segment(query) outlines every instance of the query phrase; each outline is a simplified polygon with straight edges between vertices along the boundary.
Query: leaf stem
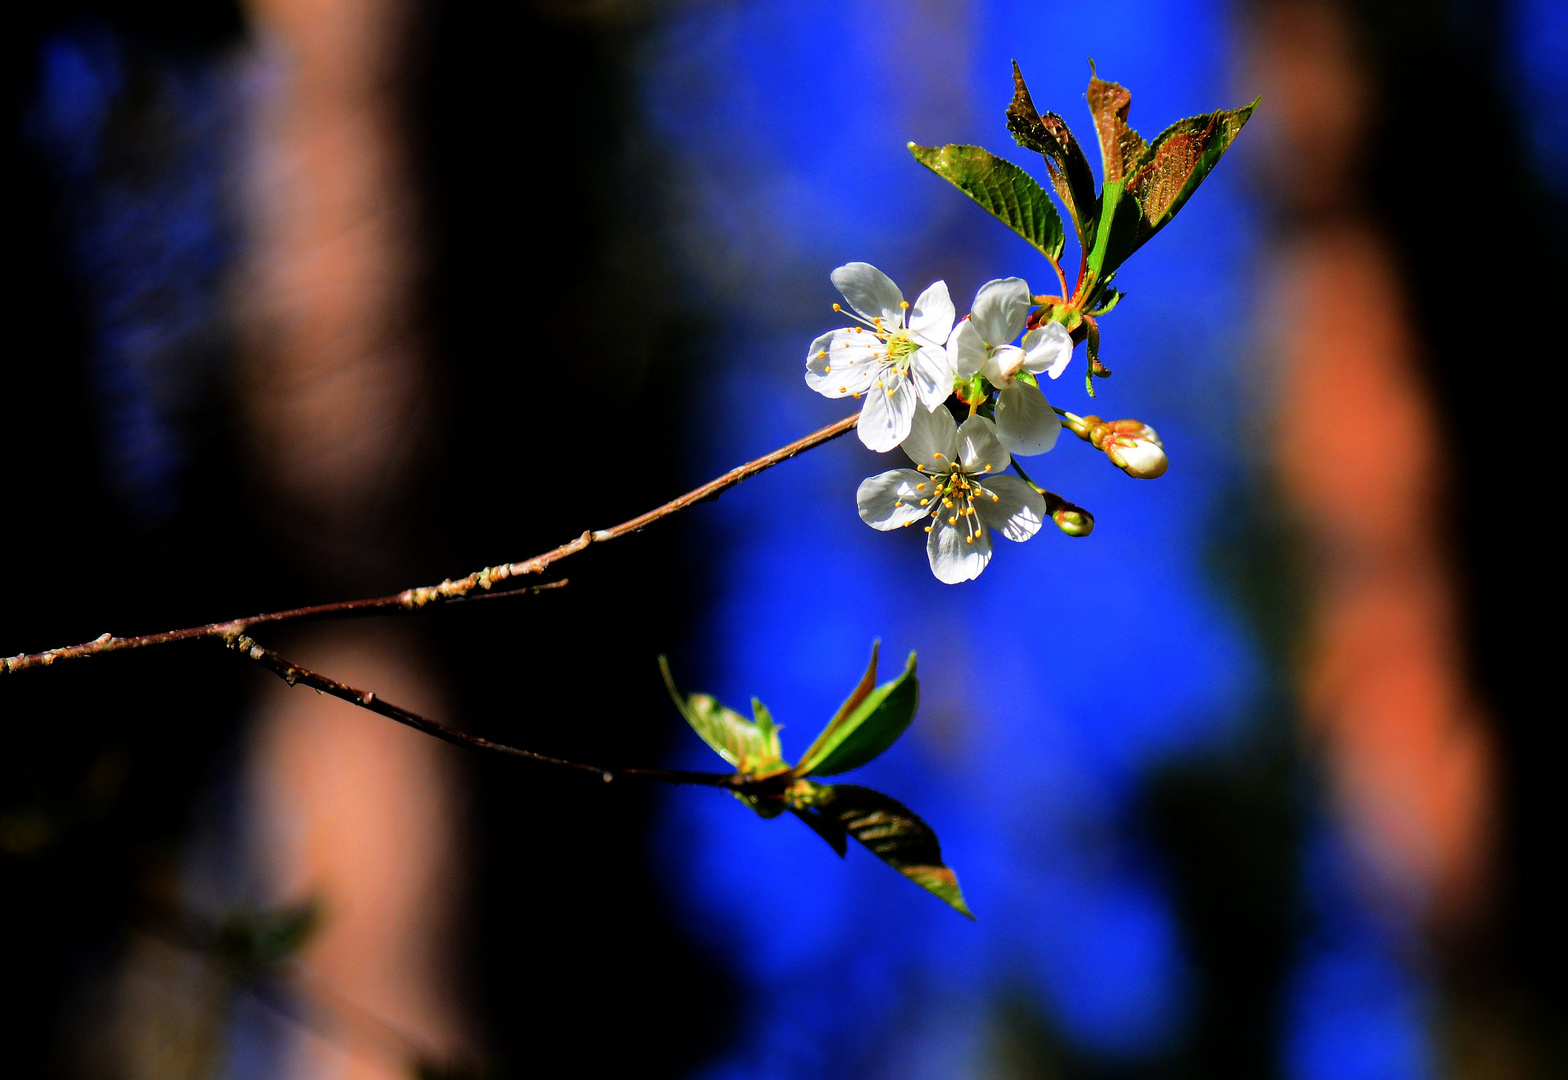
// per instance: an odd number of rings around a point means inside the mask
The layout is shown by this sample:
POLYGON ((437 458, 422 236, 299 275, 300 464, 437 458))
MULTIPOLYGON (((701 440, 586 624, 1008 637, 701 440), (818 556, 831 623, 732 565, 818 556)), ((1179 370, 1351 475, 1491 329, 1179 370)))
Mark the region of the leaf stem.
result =
POLYGON ((299 665, 263 646, 244 633, 236 633, 226 641, 230 648, 275 674, 291 686, 303 685, 377 714, 441 740, 476 752, 525 760, 556 768, 595 776, 606 783, 623 778, 642 779, 672 784, 704 786, 740 791, 750 791, 776 787, 778 782, 770 778, 751 778, 738 773, 717 773, 639 768, 609 768, 558 758, 472 735, 387 701, 371 691, 353 687, 299 665))
POLYGON ((1057 277, 1062 291, 1061 295, 1065 301, 1069 294, 1065 276, 1058 259, 1050 257, 1048 254, 1047 258, 1057 277))

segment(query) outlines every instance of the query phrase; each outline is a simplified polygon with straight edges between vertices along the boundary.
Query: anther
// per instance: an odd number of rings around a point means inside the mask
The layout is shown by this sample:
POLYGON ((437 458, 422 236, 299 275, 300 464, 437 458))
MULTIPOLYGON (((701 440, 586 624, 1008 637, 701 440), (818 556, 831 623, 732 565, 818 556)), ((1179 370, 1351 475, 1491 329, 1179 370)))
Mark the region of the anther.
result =
POLYGON ((841 312, 842 310, 841 305, 835 302, 832 306, 832 310, 836 312, 841 312))
POLYGON ((985 466, 984 471, 988 473, 993 470, 993 465, 988 462, 985 466))
POLYGON ((911 306, 907 300, 905 301, 901 301, 900 307, 907 310, 911 306))
POLYGON ((927 485, 924 483, 920 483, 915 486, 915 490, 919 491, 923 491, 927 485))
POLYGON ((929 504, 930 500, 929 498, 925 499, 920 499, 919 503, 920 506, 925 506, 929 504))
MULTIPOLYGON (((830 373, 832 369, 830 365, 824 365, 824 373, 830 373)), ((825 356, 827 354, 823 353, 821 356, 825 356)))

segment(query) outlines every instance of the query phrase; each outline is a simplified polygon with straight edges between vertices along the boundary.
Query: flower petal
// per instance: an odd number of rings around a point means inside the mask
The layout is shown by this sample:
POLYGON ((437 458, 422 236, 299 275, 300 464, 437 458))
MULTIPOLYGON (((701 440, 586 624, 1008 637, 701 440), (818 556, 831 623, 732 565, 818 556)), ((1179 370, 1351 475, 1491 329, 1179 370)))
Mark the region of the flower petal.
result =
POLYGON ((829 398, 836 398, 863 393, 874 379, 878 361, 886 351, 871 333, 858 334, 851 330, 839 330, 821 336, 812 343, 812 349, 807 358, 806 382, 811 389, 829 398))
POLYGON ((1053 380, 1059 377, 1071 359, 1074 348, 1070 333, 1060 323, 1052 322, 1030 331, 1023 341, 1026 357, 1023 365, 1024 369, 1034 374, 1046 374, 1053 380))
POLYGON ((1025 352, 1016 346, 1005 345, 991 349, 982 370, 986 378, 995 386, 1004 387, 1011 384, 1018 371, 1022 369, 1026 356, 1025 352))
POLYGON ((999 439, 996 427, 985 417, 975 415, 969 417, 957 430, 960 460, 965 472, 973 476, 983 476, 1004 471, 1010 462, 1010 456, 1003 442, 999 439))
POLYGON ((1014 454, 1031 455, 1047 452, 1054 447, 1061 428, 1060 421, 1039 389, 1020 380, 998 392, 996 411, 997 431, 1006 447, 1014 454))
POLYGON ((931 569, 938 580, 948 584, 955 584, 974 579, 983 571, 991 558, 992 546, 989 529, 981 526, 974 517, 957 517, 955 523, 952 517, 938 514, 928 538, 928 557, 931 569))
POLYGON ((831 275, 831 280, 858 314, 869 321, 880 317, 890 329, 903 326, 903 296, 896 284, 885 274, 868 263, 854 262, 835 269, 831 275))
POLYGON ((909 434, 913 417, 917 414, 928 414, 918 407, 917 393, 911 379, 884 366, 877 373, 877 379, 866 389, 866 400, 858 424, 858 436, 868 448, 878 452, 890 451, 899 445, 909 434))
POLYGON ((936 411, 953 392, 954 374, 952 362, 946 350, 939 346, 927 346, 920 348, 912 359, 910 371, 920 398, 927 411, 936 411))
POLYGON ((908 327, 912 334, 924 344, 945 345, 952 330, 955 317, 955 309, 945 281, 939 280, 927 288, 917 299, 909 314, 908 327))
POLYGON ((952 359, 956 375, 967 380, 980 373, 987 359, 987 350, 978 330, 969 318, 958 323, 948 341, 947 350, 952 359))
POLYGON ((1031 485, 1017 477, 1005 475, 985 479, 981 489, 982 493, 975 501, 976 511, 982 522, 1010 540, 1022 542, 1035 535, 1042 526, 1045 516, 1045 500, 1031 485))
POLYGON ((1028 285, 1020 278, 996 279, 983 285, 977 294, 971 317, 986 344, 993 346, 1009 344, 1023 331, 1031 301, 1028 285))
POLYGON ((905 468, 892 470, 862 480, 857 492, 857 501, 860 517, 865 523, 878 530, 888 531, 907 525, 928 515, 931 508, 919 505, 922 498, 928 499, 935 482, 914 470, 905 468))
POLYGON ((957 426, 950 412, 944 407, 933 411, 917 410, 913 418, 907 438, 903 440, 902 448, 915 464, 944 474, 957 456, 958 450, 957 426))

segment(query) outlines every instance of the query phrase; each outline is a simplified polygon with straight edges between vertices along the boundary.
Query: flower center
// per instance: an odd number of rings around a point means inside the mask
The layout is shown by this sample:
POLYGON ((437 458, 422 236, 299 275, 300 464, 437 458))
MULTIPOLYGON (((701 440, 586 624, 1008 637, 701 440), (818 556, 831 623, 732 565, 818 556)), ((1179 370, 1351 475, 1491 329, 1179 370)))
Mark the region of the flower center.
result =
POLYGON ((910 359, 919 347, 906 331, 900 330, 893 333, 886 343, 886 355, 889 363, 897 370, 901 372, 907 369, 910 359))
POLYGON ((944 470, 917 464, 917 469, 930 479, 917 485, 918 505, 927 509, 927 514, 938 519, 923 529, 929 533, 940 523, 952 528, 964 528, 967 542, 972 543, 984 533, 974 507, 977 500, 989 499, 993 502, 999 501, 999 496, 983 488, 976 479, 969 476, 959 462, 950 462, 944 470))

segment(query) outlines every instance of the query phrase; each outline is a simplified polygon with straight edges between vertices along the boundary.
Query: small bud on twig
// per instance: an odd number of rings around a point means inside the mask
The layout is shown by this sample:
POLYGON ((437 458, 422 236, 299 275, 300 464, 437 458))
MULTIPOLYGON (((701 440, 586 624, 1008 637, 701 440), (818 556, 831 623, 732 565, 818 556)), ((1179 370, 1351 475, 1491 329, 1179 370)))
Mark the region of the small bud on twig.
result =
POLYGON ((1128 419, 1106 422, 1095 416, 1080 417, 1064 411, 1061 415, 1064 426, 1080 438, 1105 452, 1112 463, 1134 478, 1153 479, 1163 475, 1168 469, 1169 461, 1162 442, 1153 428, 1138 420, 1128 419))
POLYGON ((1092 533, 1095 523, 1094 517, 1088 510, 1071 503, 1054 493, 1040 489, 1045 500, 1047 512, 1060 531, 1070 537, 1086 537, 1092 533))

